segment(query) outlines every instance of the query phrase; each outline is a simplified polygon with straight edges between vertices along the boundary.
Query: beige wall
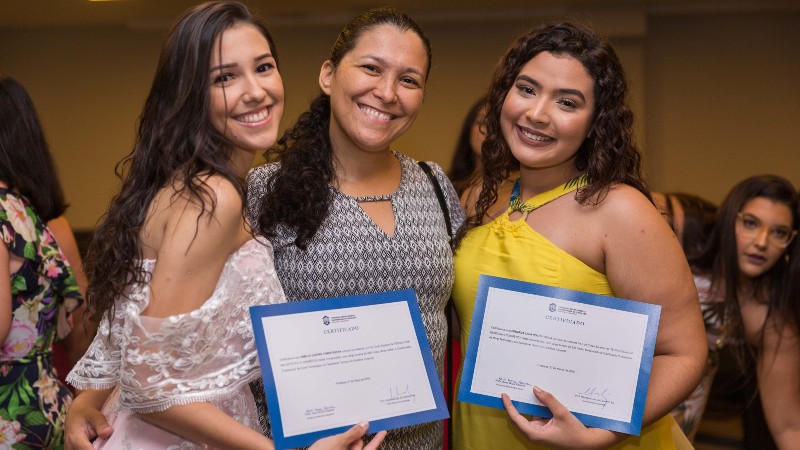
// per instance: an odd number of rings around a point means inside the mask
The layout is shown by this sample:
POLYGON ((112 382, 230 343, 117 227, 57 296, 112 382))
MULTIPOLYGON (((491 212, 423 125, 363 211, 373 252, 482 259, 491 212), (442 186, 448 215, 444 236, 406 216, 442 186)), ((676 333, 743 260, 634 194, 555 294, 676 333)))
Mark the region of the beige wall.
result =
POLYGON ((157 60, 162 36, 157 33, 141 33, 112 29, 96 29, 80 30, 0 31, 0 68, 19 80, 27 88, 37 108, 52 152, 57 164, 67 199, 71 205, 66 214, 75 230, 91 229, 102 214, 117 186, 114 165, 131 150, 137 118, 143 105, 157 60))
POLYGON ((767 172, 785 176, 800 188, 800 147, 797 136, 800 125, 800 12, 790 14, 762 14, 684 17, 658 17, 650 19, 646 47, 646 125, 648 133, 647 158, 651 184, 660 190, 682 190, 704 196, 719 203, 733 184, 746 177, 767 172))
MULTIPOLYGON (((645 150, 647 172, 653 188, 661 190, 687 190, 718 201, 735 181, 753 173, 770 172, 783 174, 800 186, 799 154, 791 149, 792 126, 800 121, 800 57, 800 13, 751 15, 650 16, 640 13, 613 15, 584 12, 579 17, 588 18, 603 32, 611 36, 628 74, 639 137, 645 150)), ((118 185, 113 173, 114 164, 131 149, 137 117, 150 83, 164 31, 136 31, 125 29, 98 28, 90 29, 0 30, 0 68, 18 78, 29 90, 39 110, 71 207, 67 214, 75 229, 91 229, 118 185)), ((434 65, 427 89, 425 104, 416 124, 394 147, 412 157, 437 161, 447 169, 462 118, 469 106, 485 89, 496 62, 515 35, 543 19, 535 17, 515 19, 499 17, 482 23, 472 19, 448 23, 440 18, 419 18, 434 45, 434 65)), ((340 26, 274 27, 287 94, 284 126, 294 120, 317 92, 317 72, 340 26)))

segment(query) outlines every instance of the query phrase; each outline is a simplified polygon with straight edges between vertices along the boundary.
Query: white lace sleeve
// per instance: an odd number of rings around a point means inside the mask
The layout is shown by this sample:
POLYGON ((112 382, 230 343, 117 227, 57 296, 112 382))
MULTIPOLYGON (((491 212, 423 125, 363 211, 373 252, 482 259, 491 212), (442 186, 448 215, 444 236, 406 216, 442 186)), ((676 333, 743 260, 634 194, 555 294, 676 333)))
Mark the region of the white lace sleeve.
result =
POLYGON ((275 272, 271 245, 264 240, 251 240, 230 257, 224 267, 214 293, 200 308, 189 313, 163 318, 141 316, 149 298, 149 288, 142 287, 143 300, 127 302, 124 324, 120 334, 120 405, 127 410, 140 413, 162 411, 173 405, 204 401, 214 401, 232 396, 245 384, 257 378, 260 374, 249 313, 249 306, 284 302, 285 298, 275 272))
MULTIPOLYGON (((117 384, 120 365, 119 334, 121 328, 116 318, 114 319, 115 328, 109 325, 108 317, 103 317, 93 341, 84 355, 76 364, 66 378, 67 382, 78 389, 108 389, 113 387, 117 384), (114 336, 109 340, 110 333, 114 336)), ((118 316, 121 311, 117 311, 118 316)))

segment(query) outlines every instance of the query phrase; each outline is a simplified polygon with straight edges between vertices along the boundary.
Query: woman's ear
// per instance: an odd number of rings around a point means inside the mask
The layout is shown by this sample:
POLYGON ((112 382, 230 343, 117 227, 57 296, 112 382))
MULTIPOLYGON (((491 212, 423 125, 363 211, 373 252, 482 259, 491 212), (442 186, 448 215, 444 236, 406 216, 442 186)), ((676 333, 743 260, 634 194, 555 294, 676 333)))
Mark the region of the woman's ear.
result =
POLYGON ((320 71, 319 80, 319 84, 321 89, 326 95, 330 95, 331 89, 331 81, 333 77, 335 69, 334 65, 330 60, 326 60, 322 65, 320 71))

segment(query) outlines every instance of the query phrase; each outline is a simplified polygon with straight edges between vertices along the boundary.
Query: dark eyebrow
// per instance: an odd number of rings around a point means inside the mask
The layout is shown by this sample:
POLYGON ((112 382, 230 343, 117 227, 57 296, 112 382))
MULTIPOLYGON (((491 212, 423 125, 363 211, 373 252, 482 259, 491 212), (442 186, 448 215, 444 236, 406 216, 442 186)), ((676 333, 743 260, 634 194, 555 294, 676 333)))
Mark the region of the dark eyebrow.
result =
MULTIPOLYGON (((216 66, 210 68, 209 72, 212 72, 220 70, 225 69, 233 68, 238 66, 238 64, 234 63, 232 64, 224 64, 216 66)), ((257 62, 265 59, 272 58, 272 53, 266 53, 261 55, 254 58, 254 61, 257 62)))
MULTIPOLYGON (((745 217, 752 220, 757 221, 760 225, 764 223, 760 218, 751 213, 742 211, 741 214, 745 217)), ((770 227, 769 229, 774 231, 775 230, 788 231, 790 232, 794 230, 790 226, 780 225, 775 225, 770 227)))
MULTIPOLYGON (((383 58, 378 56, 368 55, 364 58, 372 60, 382 65, 388 65, 387 61, 383 58)), ((424 78, 422 72, 413 67, 407 67, 403 69, 403 72, 411 72, 420 76, 424 78)))
MULTIPOLYGON (((581 99, 581 101, 586 102, 585 97, 581 91, 574 89, 562 88, 555 91, 559 93, 564 94, 575 95, 581 99)), ((527 82, 533 85, 538 88, 542 88, 541 84, 534 79, 526 75, 519 75, 516 80, 522 80, 527 82)))
POLYGON ((741 213, 744 218, 746 218, 757 221, 757 222, 762 223, 762 220, 758 217, 755 215, 748 212, 746 212, 742 211, 741 213))

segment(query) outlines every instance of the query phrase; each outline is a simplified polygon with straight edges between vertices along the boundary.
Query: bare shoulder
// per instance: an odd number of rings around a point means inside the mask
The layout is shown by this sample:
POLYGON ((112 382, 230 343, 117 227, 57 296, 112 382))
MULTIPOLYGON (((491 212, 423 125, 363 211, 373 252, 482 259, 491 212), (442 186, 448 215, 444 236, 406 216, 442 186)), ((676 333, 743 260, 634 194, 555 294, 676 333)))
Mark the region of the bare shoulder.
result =
POLYGON ((203 189, 199 192, 204 202, 197 210, 201 219, 200 221, 193 220, 194 224, 198 226, 198 234, 203 233, 210 239, 219 239, 232 245, 231 250, 236 248, 248 238, 247 234, 242 232, 245 228, 244 200, 240 189, 230 180, 220 175, 211 175, 199 178, 203 189))
POLYGON ((654 204, 640 191, 628 185, 622 184, 617 184, 611 187, 599 203, 580 208, 592 218, 593 223, 602 225, 603 233, 628 232, 633 229, 642 227, 649 228, 655 227, 661 231, 669 231, 669 227, 654 204))
POLYGON ((47 226, 56 237, 57 242, 59 237, 62 233, 72 232, 69 224, 65 216, 61 215, 47 222, 47 226))
POLYGON ((634 187, 624 184, 614 184, 607 192, 598 204, 600 210, 607 214, 624 213, 628 212, 630 213, 643 211, 648 213, 657 211, 655 206, 644 194, 634 187))
POLYGON ((220 175, 211 175, 202 179, 209 190, 209 194, 212 194, 214 198, 214 210, 219 209, 221 214, 225 214, 233 212, 240 216, 243 206, 242 191, 228 179, 220 175))
POLYGON ((678 243, 668 224, 659 213, 656 208, 643 193, 628 185, 618 184, 611 187, 603 196, 592 199, 584 205, 575 201, 569 215, 565 214, 560 217, 562 221, 569 221, 574 224, 571 242, 579 235, 586 236, 581 240, 582 244, 569 247, 578 257, 599 272, 605 273, 614 281, 614 268, 622 268, 621 277, 633 279, 628 271, 637 269, 633 262, 653 258, 660 259, 668 254, 685 261, 678 243))
POLYGON ((180 216, 189 216, 220 220, 232 214, 241 215, 243 204, 243 199, 239 190, 231 181, 222 175, 198 175, 193 182, 193 188, 184 187, 182 183, 176 182, 162 189, 158 196, 169 196, 169 202, 167 206, 173 214, 180 216))
MULTIPOLYGON (((767 317, 762 321, 764 328, 765 343, 769 343, 770 338, 774 339, 776 347, 782 344, 794 349, 800 348, 800 331, 795 324, 788 322, 784 319, 778 317, 774 314, 768 314, 768 306, 764 304, 764 314, 767 317)), ((800 352, 798 356, 800 360, 800 352)))
POLYGON ((228 256, 250 238, 242 209, 243 201, 235 184, 221 176, 210 175, 196 178, 194 191, 176 186, 167 187, 160 192, 162 207, 157 207, 152 215, 153 220, 148 224, 151 235, 143 234, 143 240, 150 246, 144 248, 144 256, 158 261, 152 273, 151 286, 154 298, 159 298, 148 306, 147 314, 158 317, 188 312, 200 306, 212 293, 228 256))
POLYGON ((155 257, 148 249, 160 255, 166 244, 177 245, 178 251, 188 251, 189 247, 202 241, 224 238, 223 242, 230 241, 232 236, 239 236, 244 228, 243 199, 237 188, 231 181, 220 175, 198 176, 194 181, 194 191, 185 187, 179 182, 175 182, 161 189, 152 200, 141 238, 145 249, 145 257, 155 257))

